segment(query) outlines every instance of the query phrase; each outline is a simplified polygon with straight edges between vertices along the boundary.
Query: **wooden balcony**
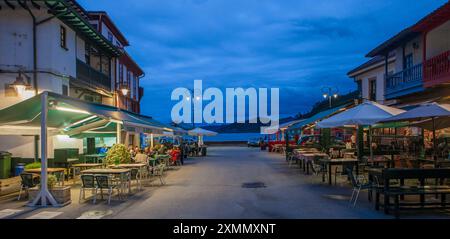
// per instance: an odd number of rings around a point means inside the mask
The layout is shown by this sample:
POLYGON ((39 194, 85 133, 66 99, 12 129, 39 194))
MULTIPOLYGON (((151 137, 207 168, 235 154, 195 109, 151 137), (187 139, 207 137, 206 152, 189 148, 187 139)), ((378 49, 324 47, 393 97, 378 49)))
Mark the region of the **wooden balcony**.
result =
POLYGON ((77 59, 77 80, 90 87, 96 88, 100 88, 107 91, 111 91, 111 78, 103 73, 96 70, 87 64, 77 59))
POLYGON ((386 99, 392 99, 414 93, 420 92, 424 90, 423 86, 422 73, 422 64, 419 64, 404 70, 400 72, 394 74, 387 77, 386 82, 386 88, 385 95, 386 99))
POLYGON ((450 51, 446 51, 446 52, 431 58, 425 62, 424 67, 424 86, 428 88, 429 87, 433 87, 444 84, 450 84, 450 51))

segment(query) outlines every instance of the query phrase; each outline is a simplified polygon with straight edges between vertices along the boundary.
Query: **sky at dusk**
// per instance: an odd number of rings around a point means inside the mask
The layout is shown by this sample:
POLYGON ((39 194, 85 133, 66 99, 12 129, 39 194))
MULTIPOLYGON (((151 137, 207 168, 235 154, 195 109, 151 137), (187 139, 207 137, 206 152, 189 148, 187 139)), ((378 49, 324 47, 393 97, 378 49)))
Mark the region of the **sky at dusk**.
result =
POLYGON ((140 83, 145 89, 145 95, 141 105, 143 114, 150 115, 164 122, 169 122, 171 109, 176 102, 170 100, 172 90, 178 87, 193 88, 194 79, 202 79, 204 87, 231 88, 241 87, 272 88, 280 88, 280 113, 284 116, 309 111, 314 103, 322 98, 321 88, 325 86, 338 87, 341 94, 354 90, 356 86, 352 79, 346 77, 347 72, 365 61, 364 55, 377 45, 445 3, 445 0, 378 0, 374 1, 360 0, 203 0, 129 0, 125 1, 97 0, 77 0, 87 10, 105 10, 132 44, 127 50, 146 73, 146 77, 140 83))

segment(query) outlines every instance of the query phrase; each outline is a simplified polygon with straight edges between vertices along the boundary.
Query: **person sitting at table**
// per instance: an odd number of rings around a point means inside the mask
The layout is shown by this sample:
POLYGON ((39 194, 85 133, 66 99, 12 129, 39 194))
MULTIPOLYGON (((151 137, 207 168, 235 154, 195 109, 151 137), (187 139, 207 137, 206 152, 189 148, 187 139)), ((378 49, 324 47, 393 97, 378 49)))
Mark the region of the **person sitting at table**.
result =
POLYGON ((141 151, 139 147, 140 146, 135 146, 134 151, 135 155, 141 153, 141 151))
POLYGON ((108 146, 107 148, 106 144, 105 144, 100 148, 99 153, 100 154, 106 154, 108 150, 108 146))

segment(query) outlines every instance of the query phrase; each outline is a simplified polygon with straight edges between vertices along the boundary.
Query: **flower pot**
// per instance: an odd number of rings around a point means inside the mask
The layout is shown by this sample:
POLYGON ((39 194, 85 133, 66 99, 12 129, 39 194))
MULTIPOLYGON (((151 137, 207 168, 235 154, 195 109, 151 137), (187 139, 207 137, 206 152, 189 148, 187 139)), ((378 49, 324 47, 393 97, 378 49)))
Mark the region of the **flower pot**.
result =
MULTIPOLYGON (((63 206, 67 205, 71 203, 71 188, 70 186, 58 187, 56 186, 48 190, 53 196, 56 201, 59 205, 63 206)), ((29 189, 29 198, 30 202, 32 202, 39 192, 40 188, 36 187, 34 188, 29 189)))

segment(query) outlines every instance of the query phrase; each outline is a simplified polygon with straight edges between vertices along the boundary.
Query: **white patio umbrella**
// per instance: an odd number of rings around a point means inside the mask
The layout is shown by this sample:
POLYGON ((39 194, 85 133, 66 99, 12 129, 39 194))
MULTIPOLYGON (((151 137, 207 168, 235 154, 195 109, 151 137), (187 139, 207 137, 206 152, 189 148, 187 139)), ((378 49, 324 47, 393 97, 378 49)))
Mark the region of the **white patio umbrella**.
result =
POLYGON ((203 144, 203 136, 215 136, 219 133, 211 131, 200 128, 195 128, 195 129, 188 131, 188 134, 192 136, 197 136, 199 141, 199 144, 203 144))
POLYGON ((355 107, 349 109, 341 113, 335 115, 318 123, 317 126, 319 128, 334 128, 350 126, 369 126, 369 143, 370 153, 371 159, 373 156, 373 152, 371 144, 372 140, 371 130, 370 126, 380 121, 391 117, 406 112, 403 110, 399 109, 382 105, 371 101, 367 101, 355 107))
POLYGON ((389 118, 381 121, 382 122, 390 122, 407 121, 411 122, 416 121, 420 121, 413 124, 413 125, 427 129, 432 130, 433 138, 433 143, 434 151, 436 154, 437 145, 435 131, 438 129, 442 129, 450 126, 450 104, 440 104, 433 102, 435 103, 430 103, 424 104, 418 107, 398 115, 389 118))
POLYGON ((367 101, 355 107, 349 109, 341 113, 335 115, 318 123, 317 126, 320 128, 333 128, 349 126, 370 126, 380 121, 391 117, 406 112, 403 110, 399 109, 382 105, 371 101, 367 101))

